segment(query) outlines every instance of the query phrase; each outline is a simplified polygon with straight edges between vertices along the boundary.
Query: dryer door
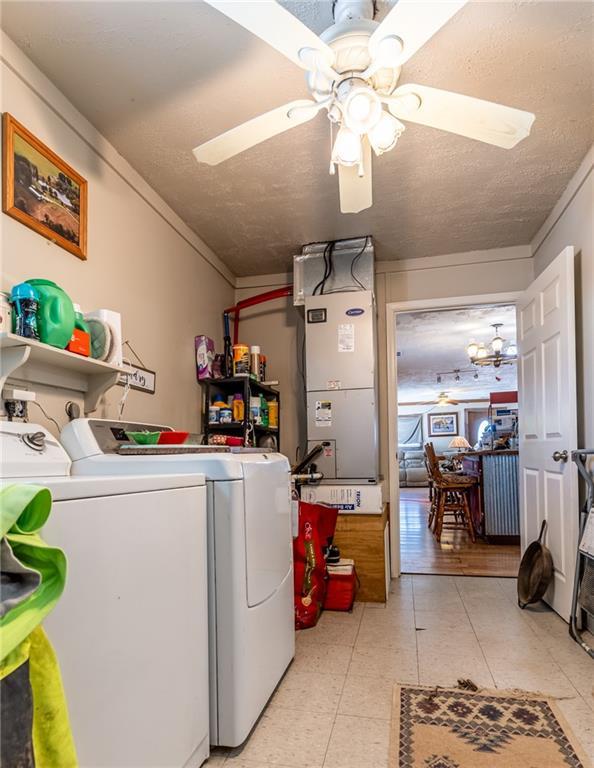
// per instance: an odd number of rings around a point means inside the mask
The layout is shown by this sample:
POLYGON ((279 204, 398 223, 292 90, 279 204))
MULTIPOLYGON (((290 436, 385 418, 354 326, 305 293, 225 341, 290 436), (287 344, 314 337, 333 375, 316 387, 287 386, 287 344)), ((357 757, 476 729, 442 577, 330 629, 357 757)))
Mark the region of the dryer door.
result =
POLYGON ((274 594, 292 567, 292 541, 290 511, 290 490, 289 467, 285 457, 265 455, 243 456, 246 543, 247 599, 250 607, 260 604, 274 594))

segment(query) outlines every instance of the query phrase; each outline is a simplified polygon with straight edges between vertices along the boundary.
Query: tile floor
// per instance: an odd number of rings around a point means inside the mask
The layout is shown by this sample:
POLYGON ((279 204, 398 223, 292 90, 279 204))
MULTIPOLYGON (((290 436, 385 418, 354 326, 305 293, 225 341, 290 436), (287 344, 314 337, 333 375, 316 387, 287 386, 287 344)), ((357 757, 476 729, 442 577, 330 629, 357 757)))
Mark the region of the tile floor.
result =
POLYGON ((387 768, 392 688, 395 681, 455 687, 458 677, 472 678, 479 686, 536 691, 559 697, 558 703, 588 753, 594 755, 594 662, 568 637, 566 624, 545 606, 520 611, 516 604, 515 579, 413 575, 393 581, 388 605, 356 604, 353 614, 325 613, 316 628, 298 632, 296 657, 248 741, 239 750, 216 750, 205 766, 233 768, 387 768))

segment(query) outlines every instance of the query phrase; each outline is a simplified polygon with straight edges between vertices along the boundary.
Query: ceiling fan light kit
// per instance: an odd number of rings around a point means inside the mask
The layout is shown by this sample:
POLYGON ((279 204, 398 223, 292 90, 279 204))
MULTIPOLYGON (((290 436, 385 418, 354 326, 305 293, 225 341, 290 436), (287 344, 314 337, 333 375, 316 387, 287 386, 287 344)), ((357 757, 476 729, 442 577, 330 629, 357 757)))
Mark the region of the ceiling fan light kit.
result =
POLYGON ((368 137, 371 145, 376 155, 378 156, 394 148, 398 140, 406 128, 402 123, 390 114, 383 112, 379 121, 368 133, 368 137))
POLYGON ((204 0, 211 6, 264 41, 306 71, 306 82, 312 98, 294 101, 252 119, 194 148, 194 155, 199 162, 216 165, 272 137, 312 119, 325 108, 331 125, 339 127, 331 151, 330 173, 338 168, 340 209, 344 213, 355 213, 372 206, 371 149, 378 157, 394 148, 405 127, 402 120, 440 129, 508 149, 529 135, 534 118, 532 113, 426 86, 409 84, 398 86, 402 66, 466 4, 467 0, 398 0, 381 23, 374 21, 375 6, 373 0, 336 0, 333 11, 335 23, 318 36, 275 0, 204 0))
POLYGON ((362 149, 361 136, 357 133, 344 125, 339 128, 333 147, 331 161, 334 165, 340 164, 347 167, 353 166, 357 166, 360 174, 364 172, 362 160, 362 149))

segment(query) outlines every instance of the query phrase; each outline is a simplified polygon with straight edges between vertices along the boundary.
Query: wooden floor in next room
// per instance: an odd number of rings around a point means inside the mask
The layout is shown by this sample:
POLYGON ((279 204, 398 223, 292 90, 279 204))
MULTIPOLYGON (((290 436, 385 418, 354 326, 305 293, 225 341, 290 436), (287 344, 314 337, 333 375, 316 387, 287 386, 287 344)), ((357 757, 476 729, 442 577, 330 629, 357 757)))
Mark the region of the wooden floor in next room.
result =
POLYGON ((456 530, 444 531, 441 542, 437 542, 427 525, 429 506, 429 493, 426 487, 400 488, 400 537, 401 569, 402 573, 480 576, 517 577, 520 558, 520 546, 512 544, 491 544, 479 539, 473 544, 464 531, 456 530))

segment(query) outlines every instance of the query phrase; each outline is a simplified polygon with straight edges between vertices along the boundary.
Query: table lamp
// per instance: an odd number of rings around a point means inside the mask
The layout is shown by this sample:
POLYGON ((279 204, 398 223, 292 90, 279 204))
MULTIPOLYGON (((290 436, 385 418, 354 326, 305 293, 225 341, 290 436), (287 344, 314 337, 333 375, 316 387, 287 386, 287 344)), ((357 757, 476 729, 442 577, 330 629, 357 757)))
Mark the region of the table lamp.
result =
POLYGON ((458 452, 469 449, 472 447, 464 436, 457 436, 452 439, 447 448, 454 448, 458 449, 458 452))

